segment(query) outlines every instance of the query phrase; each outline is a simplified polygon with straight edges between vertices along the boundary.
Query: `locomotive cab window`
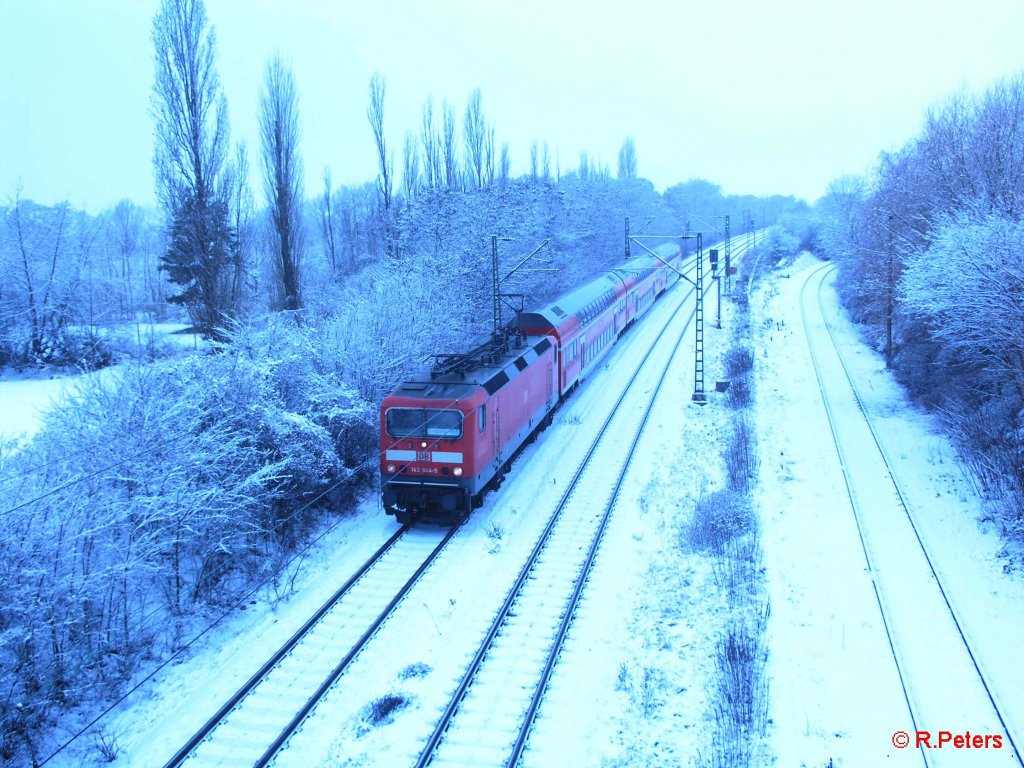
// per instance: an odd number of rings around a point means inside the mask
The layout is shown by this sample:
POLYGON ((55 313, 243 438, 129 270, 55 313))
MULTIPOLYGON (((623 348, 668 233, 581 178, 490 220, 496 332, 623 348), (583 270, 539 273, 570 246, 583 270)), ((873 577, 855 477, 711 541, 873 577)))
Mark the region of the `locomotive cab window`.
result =
POLYGON ((462 436, 463 428, 463 414, 456 410, 446 409, 390 408, 386 413, 386 431, 393 438, 422 438, 426 437, 456 439, 462 436))
POLYGON ((478 431, 483 432, 486 427, 486 404, 481 404, 478 409, 478 431))

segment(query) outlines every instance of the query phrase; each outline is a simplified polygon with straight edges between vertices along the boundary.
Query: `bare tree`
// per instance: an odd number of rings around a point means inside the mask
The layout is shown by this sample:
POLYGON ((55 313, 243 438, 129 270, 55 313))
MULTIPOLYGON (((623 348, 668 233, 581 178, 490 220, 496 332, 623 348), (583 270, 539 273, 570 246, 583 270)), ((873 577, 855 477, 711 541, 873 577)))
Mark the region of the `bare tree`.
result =
POLYGON ((298 142, 300 135, 297 92, 291 70, 285 66, 279 55, 275 55, 267 64, 261 101, 260 118, 264 180, 275 249, 275 266, 280 278, 282 293, 282 307, 286 310, 301 309, 300 275, 304 244, 301 210, 302 202, 303 168, 298 152, 298 142))
POLYGON ((367 111, 367 116, 371 126, 376 144, 378 160, 378 186, 383 200, 385 212, 390 211, 393 186, 393 156, 388 153, 384 131, 384 104, 386 92, 386 80, 380 73, 376 73, 371 77, 370 86, 370 104, 367 111))
POLYGON ((231 170, 230 197, 229 206, 232 226, 235 236, 232 247, 232 277, 230 299, 232 306, 238 306, 243 296, 252 246, 253 236, 254 203, 252 193, 249 186, 249 163, 247 149, 243 141, 236 146, 235 158, 231 170))
POLYGON ((403 149, 403 170, 402 189, 406 200, 411 200, 421 186, 420 163, 417 141, 412 131, 406 131, 403 149))
POLYGON ((333 206, 333 196, 331 172, 329 168, 325 168, 323 173, 324 189, 323 195, 320 200, 319 213, 320 230, 325 252, 332 275, 338 275, 338 248, 335 218, 333 206))
POLYGON ((235 307, 230 305, 232 233, 222 181, 228 141, 228 124, 226 103, 215 68, 215 34, 208 26, 203 0, 162 0, 154 20, 152 36, 155 50, 155 73, 153 103, 156 132, 154 160, 159 197, 170 222, 170 244, 160 263, 172 282, 182 287, 182 292, 168 300, 186 306, 194 323, 206 334, 216 336, 235 307))
POLYGON ((536 139, 531 143, 530 150, 530 170, 531 176, 534 180, 538 179, 540 170, 539 166, 538 145, 536 139))
POLYGON ((453 189, 458 186, 458 162, 456 157, 455 136, 455 120, 454 109, 445 101, 442 108, 442 150, 445 175, 444 179, 446 188, 453 189))
POLYGON ((551 176, 551 168, 549 150, 548 142, 546 140, 543 144, 542 159, 542 177, 546 180, 550 180, 551 176))
POLYGON ((133 317, 135 309, 134 291, 132 269, 132 260, 140 247, 143 233, 144 215, 143 210, 125 198, 117 204, 111 213, 108 225, 108 234, 115 242, 120 261, 121 289, 118 293, 119 311, 121 317, 133 317))
POLYGON ((485 185, 486 163, 486 150, 488 130, 482 109, 482 100, 480 88, 476 88, 470 94, 464 117, 464 141, 469 169, 475 187, 481 190, 485 185))
POLYGON ((68 247, 69 205, 66 201, 55 208, 46 209, 22 200, 19 192, 7 217, 8 238, 14 245, 17 266, 10 272, 14 287, 24 296, 23 306, 18 309, 28 321, 29 335, 26 357, 32 361, 49 362, 56 358, 58 341, 67 323, 67 303, 61 293, 58 277, 60 264, 65 260, 68 247))
POLYGON ((587 151, 581 149, 578 170, 578 176, 581 181, 587 181, 590 177, 590 163, 587 151))
POLYGON ((632 136, 626 138, 619 152, 618 161, 618 178, 623 179, 632 179, 637 177, 637 160, 635 146, 632 136))
POLYGON ((507 142, 502 143, 498 173, 498 177, 501 188, 507 186, 510 176, 510 165, 509 146, 507 142))
POLYGON ((421 133, 420 137, 423 153, 423 168, 424 184, 429 188, 433 189, 439 187, 442 179, 441 158, 441 142, 434 126, 433 111, 433 99, 429 96, 422 109, 421 133))
POLYGON ((495 162, 495 132, 493 127, 489 127, 486 133, 486 137, 484 149, 484 182, 487 187, 493 186, 496 171, 495 162))

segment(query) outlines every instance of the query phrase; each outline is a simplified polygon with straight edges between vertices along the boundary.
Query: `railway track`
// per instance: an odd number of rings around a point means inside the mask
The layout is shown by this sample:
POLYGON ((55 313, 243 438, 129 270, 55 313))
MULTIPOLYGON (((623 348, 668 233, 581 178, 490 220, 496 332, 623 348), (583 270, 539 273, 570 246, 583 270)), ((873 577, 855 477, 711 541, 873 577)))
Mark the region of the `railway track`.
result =
MULTIPOLYGON (((415 765, 516 765, 526 748, 529 734, 599 549, 621 485, 650 413, 687 328, 694 317, 692 312, 679 331, 665 340, 674 346, 654 384, 640 374, 647 369, 646 360, 636 369, 582 460, 451 697, 415 765), (636 390, 649 387, 645 404, 636 390), (627 452, 621 452, 626 435, 632 435, 627 452)), ((654 341, 659 345, 683 308, 684 299, 654 341)))
MULTIPOLYGON (((801 289, 801 313, 811 359, 829 425, 883 625, 914 731, 969 727, 973 733, 1002 734, 1005 749, 973 752, 971 765, 1016 765, 1024 768, 1021 755, 991 681, 979 659, 918 526, 913 509, 897 477, 860 392, 841 353, 833 330, 827 320, 821 295, 826 277, 834 275, 836 267, 825 265, 811 274, 801 289), (829 343, 819 346, 812 331, 810 289, 815 286, 815 306, 829 343), (927 634, 927 643, 916 639, 927 634)), ((925 767, 942 765, 945 760, 959 766, 958 757, 922 747, 918 751, 925 767)))
POLYGON ((412 529, 405 525, 394 533, 313 616, 229 699, 164 766, 174 768, 187 764, 209 766, 266 766, 361 651, 459 529, 412 529))

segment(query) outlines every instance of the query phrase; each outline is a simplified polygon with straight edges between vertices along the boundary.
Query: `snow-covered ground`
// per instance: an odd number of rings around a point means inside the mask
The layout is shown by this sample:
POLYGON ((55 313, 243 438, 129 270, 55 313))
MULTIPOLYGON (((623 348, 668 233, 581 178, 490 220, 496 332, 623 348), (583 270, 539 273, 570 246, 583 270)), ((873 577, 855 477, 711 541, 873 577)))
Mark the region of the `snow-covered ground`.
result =
MULTIPOLYGON (((719 450, 731 412, 715 393, 706 407, 693 406, 692 330, 669 374, 670 385, 655 406, 537 721, 524 764, 600 766, 695 766, 711 734, 715 643, 730 609, 708 558, 685 545, 687 525, 697 499, 724 484, 719 450)), ((769 272, 754 292, 752 301, 761 479, 756 493, 772 612, 769 624, 771 703, 770 750, 777 766, 865 766, 920 763, 919 753, 892 748, 892 732, 911 729, 889 651, 817 391, 800 320, 799 292, 806 275, 821 264, 805 256, 784 275, 769 272)), ((639 362, 676 298, 669 297, 609 355, 604 374, 593 378, 560 412, 551 428, 519 458, 500 492, 490 495, 415 590, 345 677, 343 695, 328 697, 277 763, 283 765, 407 766, 422 742, 424 724, 434 720, 548 514, 548 503, 620 389, 622 371, 639 362), (389 695, 401 701, 391 713, 376 719, 372 705, 389 695)), ((1024 635, 1020 606, 1024 590, 1017 576, 1002 573, 996 534, 977 525, 982 509, 930 417, 909 406, 881 365, 833 305, 833 321, 885 433, 901 477, 920 505, 927 540, 1013 723, 1021 723, 1024 682, 1013 648, 1024 635)), ((153 765, 165 760, 395 529, 372 496, 306 554, 292 594, 278 601, 266 594, 226 619, 103 720, 103 729, 121 751, 116 765, 153 765)), ((725 304, 723 331, 714 328, 711 300, 704 344, 709 383, 719 374, 733 307, 725 304)), ((919 724, 960 733, 977 726, 972 721, 919 724)), ((78 765, 86 745, 76 746, 51 764, 78 765)))
POLYGON ((0 373, 0 441, 12 441, 16 443, 29 439, 39 430, 45 413, 58 404, 64 396, 72 395, 82 386, 93 380, 105 381, 117 375, 120 365, 115 365, 92 373, 84 374, 19 374, 9 371, 0 373))
MULTIPOLYGON (((98 378, 101 382, 116 375, 122 365, 116 365, 88 374, 77 374, 73 372, 53 373, 37 370, 20 373, 13 370, 0 370, 0 445, 5 441, 19 442, 30 438, 39 430, 44 414, 66 396, 72 394, 85 383, 98 378)), ((147 322, 95 329, 102 335, 108 336, 116 334, 128 339, 142 349, 151 344, 165 344, 184 351, 199 349, 204 343, 196 334, 182 333, 188 326, 180 323, 151 323, 147 322)))

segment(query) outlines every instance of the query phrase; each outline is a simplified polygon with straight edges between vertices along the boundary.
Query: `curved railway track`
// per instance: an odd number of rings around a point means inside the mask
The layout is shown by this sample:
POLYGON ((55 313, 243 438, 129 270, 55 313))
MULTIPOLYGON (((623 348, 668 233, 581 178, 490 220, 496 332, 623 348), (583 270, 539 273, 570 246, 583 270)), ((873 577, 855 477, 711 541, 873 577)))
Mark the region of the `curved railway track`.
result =
MULTIPOLYGON (((835 274, 835 265, 825 265, 810 274, 801 290, 801 313, 810 356, 835 447, 885 633, 914 730, 931 730, 947 726, 976 728, 981 716, 976 707, 988 708, 989 723, 998 724, 1012 754, 1012 764, 1024 768, 1024 762, 995 693, 924 541, 907 496, 901 486, 859 390, 839 348, 834 332, 827 319, 822 297, 825 279, 835 274), (874 479, 891 491, 889 509, 896 512, 887 530, 880 530, 868 521, 869 509, 857 496, 865 491, 864 480, 846 452, 844 440, 851 440, 850 434, 841 425, 835 402, 836 392, 827 385, 822 352, 834 354, 841 376, 870 439, 861 439, 860 446, 870 445, 882 471, 874 473, 874 479), (916 565, 934 594, 918 595, 929 607, 926 626, 905 626, 901 613, 893 610, 886 589, 892 587, 892 577, 887 578, 887 570, 898 563, 884 554, 886 536, 914 545, 901 547, 900 556, 909 560, 920 560, 916 565), (950 672, 948 667, 928 663, 902 651, 901 629, 913 631, 935 633, 945 639, 944 660, 954 660, 980 688, 975 691, 962 690, 944 691, 936 686, 937 671, 950 672), (808 290, 816 282, 815 302, 830 344, 824 351, 815 347, 808 311, 808 290), (963 721, 964 710, 951 709, 949 703, 969 699, 975 710, 966 712, 973 720, 963 721), (940 721, 935 723, 937 708, 945 708, 940 721), (908 528, 902 536, 894 527, 898 525, 908 528), (884 550, 880 559, 875 550, 884 550), (960 718, 949 715, 960 711, 960 718), (934 702, 944 695, 945 701, 934 702), (937 694, 931 698, 924 693, 937 694)), ((943 756, 937 751, 930 751, 922 745, 918 751, 925 766, 942 765, 943 756)), ((979 759, 990 758, 1006 765, 1006 755, 979 755, 979 759)))
MULTIPOLYGON (((415 765, 516 765, 526 748, 528 737, 600 546, 620 488, 643 430, 685 333, 693 318, 693 311, 677 333, 666 339, 674 347, 643 404, 636 391, 638 380, 651 387, 650 381, 639 376, 647 367, 646 357, 630 378, 572 478, 435 727, 415 765), (633 434, 627 450, 623 455, 622 446, 626 434, 633 434), (607 468, 621 462, 618 471, 608 476, 607 468)), ((685 296, 651 346, 659 344, 685 305, 685 296)))

